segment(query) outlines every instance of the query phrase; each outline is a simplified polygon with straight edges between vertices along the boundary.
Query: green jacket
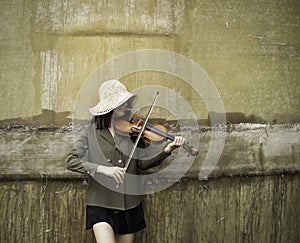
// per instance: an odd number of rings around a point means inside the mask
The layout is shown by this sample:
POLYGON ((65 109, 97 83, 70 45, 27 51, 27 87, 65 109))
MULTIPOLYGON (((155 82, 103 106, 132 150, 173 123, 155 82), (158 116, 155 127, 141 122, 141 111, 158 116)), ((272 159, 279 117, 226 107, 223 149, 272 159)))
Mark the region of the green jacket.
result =
POLYGON ((88 174, 88 184, 86 192, 86 204, 90 205, 123 210, 132 208, 136 206, 140 203, 143 192, 143 186, 138 175, 141 169, 142 171, 160 164, 164 159, 170 155, 162 150, 162 152, 156 152, 154 157, 148 154, 153 150, 137 148, 137 149, 128 167, 124 182, 119 188, 116 188, 116 182, 112 179, 95 171, 99 165, 110 166, 119 166, 123 167, 127 160, 131 150, 134 144, 130 138, 116 134, 114 139, 108 129, 98 130, 93 121, 90 124, 84 127, 75 140, 75 148, 67 155, 67 169, 86 174, 88 174))

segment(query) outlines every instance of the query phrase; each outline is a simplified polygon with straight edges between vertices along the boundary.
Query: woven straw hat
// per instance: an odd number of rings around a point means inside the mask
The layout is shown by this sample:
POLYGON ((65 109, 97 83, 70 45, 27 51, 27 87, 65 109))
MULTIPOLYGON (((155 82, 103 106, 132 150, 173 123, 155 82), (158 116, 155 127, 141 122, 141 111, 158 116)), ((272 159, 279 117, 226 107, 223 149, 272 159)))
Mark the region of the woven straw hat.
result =
POLYGON ((106 81, 100 86, 99 91, 99 97, 100 101, 99 102, 96 106, 89 108, 89 111, 93 114, 91 115, 97 116, 102 115, 108 113, 132 98, 132 102, 135 102, 137 98, 138 97, 134 94, 129 93, 126 88, 122 83, 117 80, 109 80, 107 81, 106 81))

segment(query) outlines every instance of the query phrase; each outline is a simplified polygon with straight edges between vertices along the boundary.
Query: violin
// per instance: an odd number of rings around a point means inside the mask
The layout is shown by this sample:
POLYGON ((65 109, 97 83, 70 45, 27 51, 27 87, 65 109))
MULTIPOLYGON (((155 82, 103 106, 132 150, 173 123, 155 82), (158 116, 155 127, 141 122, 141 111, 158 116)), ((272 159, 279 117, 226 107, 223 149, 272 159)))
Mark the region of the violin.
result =
MULTIPOLYGON (((151 124, 147 123, 144 130, 142 134, 142 139, 146 142, 148 143, 159 144, 169 139, 169 140, 174 141, 175 137, 167 133, 167 128, 164 126, 160 124, 151 124)), ((115 122, 115 129, 118 134, 126 136, 138 136, 138 135, 141 130, 141 128, 144 124, 144 120, 137 115, 135 113, 128 121, 120 119, 115 122)), ((198 152, 199 151, 191 147, 185 142, 182 146, 189 154, 193 156, 197 156, 198 152)))

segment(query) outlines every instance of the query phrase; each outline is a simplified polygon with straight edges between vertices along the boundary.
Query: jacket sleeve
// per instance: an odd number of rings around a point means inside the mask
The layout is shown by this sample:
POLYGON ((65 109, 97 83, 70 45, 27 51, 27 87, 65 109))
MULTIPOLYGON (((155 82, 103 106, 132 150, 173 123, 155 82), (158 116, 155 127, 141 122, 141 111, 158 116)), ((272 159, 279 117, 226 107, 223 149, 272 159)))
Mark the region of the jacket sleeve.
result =
POLYGON ((67 165, 67 169, 77 172, 86 174, 90 174, 92 177, 96 172, 96 170, 98 166, 98 164, 91 162, 89 162, 89 156, 88 139, 85 127, 79 134, 79 135, 75 141, 75 148, 72 149, 69 153, 66 159, 67 165))
POLYGON ((171 155, 171 153, 167 153, 164 151, 163 151, 156 156, 152 158, 147 160, 142 160, 141 158, 138 162, 138 165, 139 169, 144 170, 146 170, 156 166, 162 163, 167 157, 171 155))

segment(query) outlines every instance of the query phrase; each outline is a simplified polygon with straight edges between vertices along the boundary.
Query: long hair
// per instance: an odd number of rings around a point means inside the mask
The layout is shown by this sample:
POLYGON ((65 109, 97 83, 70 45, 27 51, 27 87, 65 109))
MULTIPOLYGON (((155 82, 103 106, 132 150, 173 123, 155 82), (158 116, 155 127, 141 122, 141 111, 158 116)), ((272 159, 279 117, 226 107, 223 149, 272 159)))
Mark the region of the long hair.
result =
MULTIPOLYGON (((111 121, 113 114, 114 110, 113 110, 108 113, 103 115, 95 116, 96 129, 100 129, 101 130, 105 128, 109 128, 111 125, 111 121)), ((129 119, 131 115, 131 111, 129 110, 127 110, 122 118, 118 118, 121 119, 123 119, 129 121, 129 119)), ((148 147, 147 146, 146 142, 141 139, 140 140, 138 143, 137 147, 142 148, 148 147)), ((130 139, 131 139, 133 144, 135 143, 137 137, 135 136, 131 136, 130 139)))
POLYGON ((96 128, 101 130, 105 128, 109 128, 111 125, 111 119, 113 114, 113 110, 108 113, 103 115, 95 116, 95 118, 96 128))
MULTIPOLYGON (((101 130, 105 128, 109 128, 111 126, 111 122, 114 110, 113 110, 108 113, 103 115, 95 116, 96 129, 100 129, 101 130)), ((117 119, 121 119, 124 120, 129 121, 130 116, 131 114, 130 110, 126 110, 128 111, 125 111, 125 115, 122 117, 117 119)))
MULTIPOLYGON (((111 125, 111 121, 113 114, 114 110, 113 110, 108 113, 102 115, 96 116, 95 117, 96 128, 101 130, 105 128, 109 128, 111 125)), ((117 119, 129 120, 131 113, 130 109, 131 109, 136 98, 133 97, 127 101, 128 105, 128 109, 125 111, 125 115, 122 117, 117 119)))

